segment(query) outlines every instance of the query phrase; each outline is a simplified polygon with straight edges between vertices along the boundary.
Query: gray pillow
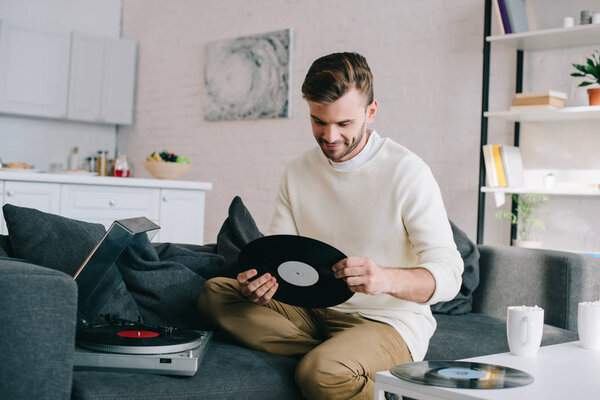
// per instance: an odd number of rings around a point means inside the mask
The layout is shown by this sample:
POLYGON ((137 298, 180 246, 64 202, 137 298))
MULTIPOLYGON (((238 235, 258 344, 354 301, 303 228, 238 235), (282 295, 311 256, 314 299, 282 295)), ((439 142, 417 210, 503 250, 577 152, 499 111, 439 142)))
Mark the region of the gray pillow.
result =
POLYGON ((473 291, 479 286, 479 261, 480 255, 476 245, 470 240, 466 234, 451 221, 450 221, 455 243, 464 263, 464 270, 462 276, 462 282, 460 290, 455 298, 446 302, 441 302, 431 306, 432 313, 443 314, 456 315, 469 313, 472 309, 472 297, 473 291))
POLYGON ((6 221, 9 235, 12 246, 12 252, 11 256, 29 261, 35 264, 51 268, 73 276, 88 255, 105 233, 105 228, 100 224, 90 223, 67 218, 33 209, 6 204, 3 208, 4 217, 6 221))

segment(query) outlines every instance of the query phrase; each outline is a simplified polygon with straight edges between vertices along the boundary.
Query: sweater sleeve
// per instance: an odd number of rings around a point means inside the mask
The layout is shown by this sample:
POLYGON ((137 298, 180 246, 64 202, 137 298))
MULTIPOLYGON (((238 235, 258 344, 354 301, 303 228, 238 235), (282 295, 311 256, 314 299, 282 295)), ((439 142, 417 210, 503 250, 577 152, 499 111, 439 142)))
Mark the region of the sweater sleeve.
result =
POLYGON ((270 224, 268 231, 268 235, 281 234, 288 234, 299 235, 294 217, 291 208, 288 189, 288 171, 286 170, 280 182, 275 206, 275 212, 270 224))
POLYGON ((438 185, 429 168, 425 166, 413 182, 402 211, 404 224, 410 241, 418 259, 417 266, 427 269, 434 277, 436 285, 435 291, 431 297, 425 304, 429 305, 453 299, 460 289, 464 265, 453 238, 451 227, 449 222, 438 185))

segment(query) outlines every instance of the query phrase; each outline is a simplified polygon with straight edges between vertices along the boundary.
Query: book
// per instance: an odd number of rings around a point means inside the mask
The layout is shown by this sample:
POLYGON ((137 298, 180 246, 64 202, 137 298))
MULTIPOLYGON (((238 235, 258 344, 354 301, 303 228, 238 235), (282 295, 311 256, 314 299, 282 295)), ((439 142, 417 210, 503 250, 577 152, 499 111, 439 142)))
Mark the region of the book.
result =
POLYGON ((500 152, 501 145, 492 145, 493 154, 493 158, 496 169, 496 172, 498 180, 498 187, 507 187, 506 178, 500 152))
POLYGON ((487 187, 498 187, 499 185, 494 161, 493 156, 493 149, 492 145, 482 145, 482 151, 484 159, 487 181, 487 187))
POLYGON ((527 16, 525 6, 525 0, 504 0, 511 28, 513 33, 525 32, 529 31, 527 16))
POLYGON ((512 33, 511 27, 507 11, 506 9, 505 0, 494 0, 497 2, 499 11, 499 15, 500 15, 503 28, 505 34, 509 34, 512 33))
POLYGON ((520 149, 514 146, 502 145, 500 148, 500 152, 505 175, 506 181, 508 187, 525 187, 523 164, 520 149))
POLYGON ((503 24, 502 17, 500 11, 500 9, 498 3, 499 0, 493 0, 493 3, 494 11, 497 17, 498 23, 501 33, 501 34, 505 34, 505 29, 503 24))
POLYGON ((556 107, 564 107, 565 100, 561 98, 548 96, 544 96, 540 97, 534 97, 514 98, 512 104, 514 106, 539 105, 548 105, 556 107))
POLYGON ((519 99, 523 98, 536 97, 554 97, 567 100, 567 95, 566 93, 554 90, 547 90, 545 91, 529 92, 517 93, 515 94, 515 98, 519 98, 519 99))

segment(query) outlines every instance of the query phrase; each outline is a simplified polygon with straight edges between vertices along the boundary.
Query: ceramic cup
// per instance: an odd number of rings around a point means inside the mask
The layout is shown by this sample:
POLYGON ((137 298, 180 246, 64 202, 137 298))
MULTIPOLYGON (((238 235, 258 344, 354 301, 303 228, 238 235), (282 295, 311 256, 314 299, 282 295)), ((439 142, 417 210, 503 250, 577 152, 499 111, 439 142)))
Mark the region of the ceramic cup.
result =
POLYGON ((575 25, 575 18, 573 17, 565 17, 563 20, 563 27, 567 28, 568 27, 574 27, 575 25))
POLYGON ((578 304, 578 334, 582 347, 590 349, 600 349, 600 301, 594 302, 583 302, 578 304))
POLYGON ((544 310, 537 306, 512 306, 507 308, 507 335, 510 352, 515 355, 520 356, 535 356, 540 346, 543 332, 544 316, 544 310))
POLYGON ((594 13, 592 17, 592 24, 600 24, 600 13, 594 13))

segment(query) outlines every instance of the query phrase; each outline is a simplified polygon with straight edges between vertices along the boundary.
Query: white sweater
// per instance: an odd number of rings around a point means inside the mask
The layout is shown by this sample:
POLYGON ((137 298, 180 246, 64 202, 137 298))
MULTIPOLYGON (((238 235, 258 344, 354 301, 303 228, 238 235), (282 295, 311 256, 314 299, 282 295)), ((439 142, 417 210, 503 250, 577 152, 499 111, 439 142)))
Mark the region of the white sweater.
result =
POLYGON ((437 325, 428 305, 453 299, 460 288, 463 263, 457 250, 438 186, 428 166, 416 155, 387 137, 382 146, 370 160, 354 169, 346 171, 336 171, 317 146, 289 164, 282 178, 276 203, 276 210, 269 230, 269 234, 296 234, 320 240, 335 247, 348 256, 368 257, 382 267, 406 268, 421 267, 431 271, 436 283, 435 292, 428 302, 421 304, 400 299, 387 294, 371 295, 356 293, 347 302, 331 308, 343 312, 351 313, 390 324, 400 333, 407 344, 414 361, 423 360, 429 341, 437 325))

